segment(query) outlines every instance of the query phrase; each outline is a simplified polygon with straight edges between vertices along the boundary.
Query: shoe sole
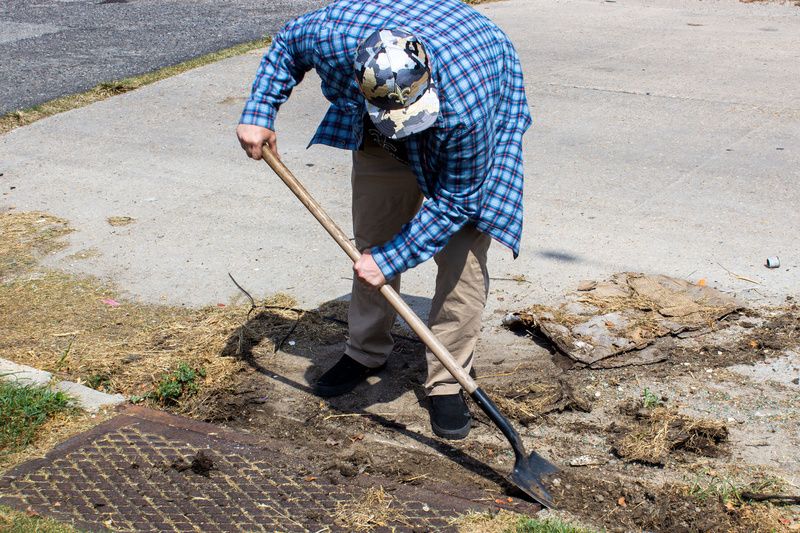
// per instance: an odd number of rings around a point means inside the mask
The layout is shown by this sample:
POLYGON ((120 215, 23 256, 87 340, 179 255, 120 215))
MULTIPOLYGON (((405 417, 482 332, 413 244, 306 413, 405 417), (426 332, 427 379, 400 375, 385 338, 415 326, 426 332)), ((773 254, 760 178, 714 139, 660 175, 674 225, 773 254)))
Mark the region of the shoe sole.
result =
POLYGON ((368 373, 358 380, 340 385, 336 386, 320 386, 316 384, 313 386, 313 390, 316 395, 320 397, 327 398, 339 396, 352 391, 360 384, 364 382, 367 378, 377 373, 383 369, 385 365, 372 369, 368 373))
POLYGON ((431 420, 431 426, 434 434, 442 438, 450 440, 460 440, 466 438, 471 429, 472 418, 470 417, 466 425, 458 429, 444 429, 438 426, 431 420))

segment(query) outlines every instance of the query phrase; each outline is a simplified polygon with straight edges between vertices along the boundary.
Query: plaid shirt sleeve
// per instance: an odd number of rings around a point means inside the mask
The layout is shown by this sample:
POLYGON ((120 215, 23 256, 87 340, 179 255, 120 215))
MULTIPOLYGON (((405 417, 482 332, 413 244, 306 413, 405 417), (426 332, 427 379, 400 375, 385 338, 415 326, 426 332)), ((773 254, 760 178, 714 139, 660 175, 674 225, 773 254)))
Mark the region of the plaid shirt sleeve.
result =
POLYGON ((482 198, 482 187, 492 161, 494 141, 492 129, 484 124, 468 128, 458 128, 445 138, 432 141, 437 146, 422 150, 426 154, 440 154, 437 160, 424 162, 434 179, 433 187, 416 216, 402 228, 399 234, 385 244, 371 248, 373 258, 386 278, 390 279, 430 258, 444 247, 452 236, 470 220, 478 217, 482 198))
POLYGON ((270 48, 262 60, 253 83, 250 97, 246 103, 240 119, 240 124, 251 124, 273 129, 278 107, 287 100, 294 86, 302 80, 306 72, 314 66, 315 45, 323 12, 314 11, 301 16, 287 24, 281 32, 274 38, 270 48))

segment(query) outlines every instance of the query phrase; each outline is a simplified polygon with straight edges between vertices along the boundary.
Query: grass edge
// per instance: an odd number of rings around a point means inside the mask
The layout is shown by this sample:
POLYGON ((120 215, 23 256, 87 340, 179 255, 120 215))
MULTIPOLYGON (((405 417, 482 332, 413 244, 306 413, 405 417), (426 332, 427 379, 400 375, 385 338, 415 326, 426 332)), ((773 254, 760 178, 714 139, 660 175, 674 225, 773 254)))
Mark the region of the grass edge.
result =
POLYGON ((256 49, 269 46, 272 37, 266 37, 262 39, 247 42, 199 56, 174 65, 167 66, 148 72, 133 76, 101 83, 86 91, 63 96, 38 105, 10 112, 0 116, 0 136, 17 128, 29 125, 39 120, 58 114, 83 107, 142 87, 224 59, 241 55, 256 49))

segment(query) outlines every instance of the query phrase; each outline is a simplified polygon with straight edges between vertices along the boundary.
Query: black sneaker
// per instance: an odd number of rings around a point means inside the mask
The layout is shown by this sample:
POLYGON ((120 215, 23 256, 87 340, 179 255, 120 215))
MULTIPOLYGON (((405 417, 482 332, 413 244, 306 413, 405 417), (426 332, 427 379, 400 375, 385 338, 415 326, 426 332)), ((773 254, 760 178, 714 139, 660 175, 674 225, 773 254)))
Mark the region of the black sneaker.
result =
POLYGON ((330 369, 321 376, 314 385, 314 391, 318 396, 325 397, 332 397, 341 395, 351 391, 367 377, 381 370, 385 365, 375 368, 370 368, 359 363, 347 355, 343 355, 341 359, 330 369))
POLYGON ((434 433, 438 436, 447 439, 456 440, 465 438, 471 430, 471 417, 461 392, 460 393, 449 395, 442 395, 430 396, 430 412, 431 426, 434 433))

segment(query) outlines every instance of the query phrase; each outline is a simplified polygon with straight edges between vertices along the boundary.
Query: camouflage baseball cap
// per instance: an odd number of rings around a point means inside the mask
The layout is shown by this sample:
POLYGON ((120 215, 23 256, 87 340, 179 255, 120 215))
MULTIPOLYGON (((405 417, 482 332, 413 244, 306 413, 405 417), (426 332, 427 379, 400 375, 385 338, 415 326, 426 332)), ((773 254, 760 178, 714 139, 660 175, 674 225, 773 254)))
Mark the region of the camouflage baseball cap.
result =
POLYGON ((439 112, 438 94, 431 75, 428 56, 422 43, 416 37, 402 29, 382 29, 373 33, 362 42, 356 51, 355 66, 356 79, 366 99, 367 112, 378 130, 389 138, 398 139, 420 132, 434 124, 439 112))

